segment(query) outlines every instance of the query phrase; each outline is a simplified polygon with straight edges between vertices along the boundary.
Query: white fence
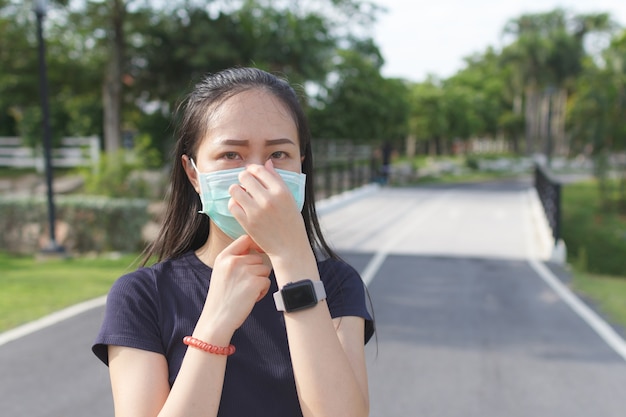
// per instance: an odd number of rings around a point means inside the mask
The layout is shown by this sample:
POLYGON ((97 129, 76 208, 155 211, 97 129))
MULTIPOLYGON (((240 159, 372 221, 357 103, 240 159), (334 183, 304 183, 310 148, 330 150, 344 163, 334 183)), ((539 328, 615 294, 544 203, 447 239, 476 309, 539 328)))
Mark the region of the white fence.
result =
MULTIPOLYGON (((98 162, 100 158, 100 142, 97 136, 89 137, 66 137, 61 140, 61 146, 52 149, 52 167, 67 167, 92 166, 98 162)), ((31 148, 23 145, 21 138, 17 137, 0 137, 0 166, 6 167, 23 168, 34 168, 40 172, 44 170, 44 158, 42 148, 31 148)))

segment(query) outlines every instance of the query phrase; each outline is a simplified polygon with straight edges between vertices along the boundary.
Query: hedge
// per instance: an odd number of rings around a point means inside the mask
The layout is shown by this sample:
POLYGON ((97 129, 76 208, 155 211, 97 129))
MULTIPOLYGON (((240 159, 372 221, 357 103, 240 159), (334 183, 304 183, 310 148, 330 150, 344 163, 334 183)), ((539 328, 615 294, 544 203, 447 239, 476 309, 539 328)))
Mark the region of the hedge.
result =
MULTIPOLYGON (((148 200, 111 198, 103 197, 71 195, 71 196, 55 196, 56 228, 56 240, 69 252, 81 253, 115 251, 128 252, 140 250, 145 244, 142 237, 142 229, 150 219, 148 211, 148 200)), ((15 196, 0 198, 0 250, 17 254, 33 253, 43 248, 49 241, 47 200, 43 197, 15 196)))

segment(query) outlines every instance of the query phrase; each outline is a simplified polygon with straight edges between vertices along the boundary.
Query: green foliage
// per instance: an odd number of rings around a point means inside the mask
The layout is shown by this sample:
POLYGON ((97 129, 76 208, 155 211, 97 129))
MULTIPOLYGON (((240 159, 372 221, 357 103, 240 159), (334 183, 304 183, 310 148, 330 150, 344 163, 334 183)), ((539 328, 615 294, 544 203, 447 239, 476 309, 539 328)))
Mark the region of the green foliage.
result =
MULTIPOLYGON (((147 211, 148 201, 136 199, 113 199, 104 197, 84 196, 57 196, 55 200, 57 220, 68 225, 65 245, 70 252, 93 252, 116 251, 128 252, 139 251, 144 245, 141 233, 142 227, 150 220, 147 211)), ((45 227, 47 219, 47 201, 42 197, 4 197, 0 202, 0 228, 4 231, 0 237, 0 250, 15 253, 35 253, 39 248, 39 238, 45 235, 45 227)))
MULTIPOLYGON (((121 64, 119 81, 123 87, 121 108, 123 129, 151 135, 151 144, 161 152, 167 152, 171 138, 161 129, 168 126, 169 116, 184 93, 205 74, 233 66, 253 65, 286 76, 294 84, 321 83, 332 70, 332 60, 338 45, 347 37, 345 29, 355 29, 372 23, 379 8, 356 0, 300 1, 296 6, 286 1, 280 5, 266 0, 246 0, 213 4, 208 9, 206 2, 184 1, 160 4, 90 1, 74 3, 63 1, 51 3, 44 25, 47 61, 52 132, 55 137, 103 134, 103 85, 113 57, 119 58, 121 64), (151 126, 154 120, 158 124, 144 132, 140 129, 151 126)), ((37 43, 34 16, 29 4, 9 1, 0 14, 0 116, 0 133, 11 136, 24 136, 29 144, 40 138, 37 43)))
POLYGON ((338 51, 341 61, 333 75, 337 79, 318 95, 314 106, 310 110, 311 127, 314 137, 348 139, 360 142, 371 143, 386 140, 401 140, 406 136, 408 117, 408 87, 403 81, 383 78, 379 72, 382 61, 379 51, 373 44, 367 42, 358 44, 354 49, 338 51))
POLYGON ((160 165, 162 160, 161 155, 157 149, 153 147, 149 135, 140 135, 134 138, 135 145, 133 150, 121 149, 114 153, 108 153, 102 154, 96 167, 86 167, 78 170, 85 180, 84 190, 87 194, 119 198, 125 197, 132 198, 159 198, 163 197, 165 180, 162 173, 156 170, 160 165))
MULTIPOLYGON (((65 9, 51 3, 54 14, 50 13, 44 23, 44 39, 46 51, 46 62, 51 133, 54 144, 63 136, 77 136, 97 134, 102 130, 99 102, 101 93, 100 66, 87 46, 90 41, 80 37, 81 31, 70 25, 65 9)), ((41 97, 39 87, 39 66, 35 19, 31 7, 33 2, 9 2, 0 15, 0 117, 0 135, 23 137, 25 143, 32 146, 42 141, 41 97)))
POLYGON ((601 205, 598 187, 595 182, 570 184, 563 188, 563 209, 562 232, 563 238, 568 248, 569 257, 568 261, 583 271, 600 274, 626 277, 626 264, 623 259, 626 252, 626 220, 615 211, 606 211, 601 205))
POLYGON ((613 25, 608 14, 602 13, 583 15, 574 15, 563 9, 558 8, 550 12, 533 14, 526 14, 510 20, 505 27, 504 34, 515 36, 516 42, 506 48, 504 55, 508 61, 516 65, 525 86, 538 86, 542 88, 550 85, 563 87, 574 79, 582 70, 582 62, 585 55, 584 44, 585 36, 593 32, 605 32, 611 29, 613 25))
POLYGON ((412 87, 410 99, 411 103, 409 121, 409 132, 420 142, 425 142, 432 139, 437 140, 447 136, 450 122, 446 116, 445 107, 445 100, 444 96, 445 92, 439 81, 433 78, 430 78, 422 83, 416 84, 412 87))
MULTIPOLYGON (((472 137, 510 138, 516 151, 528 125, 530 97, 551 86, 570 97, 568 104, 568 133, 576 153, 590 143, 616 150, 625 148, 624 70, 626 35, 615 33, 616 26, 607 13, 576 14, 560 9, 545 13, 527 14, 511 19, 503 29, 508 42, 501 50, 489 49, 466 58, 466 67, 445 81, 433 77, 417 84, 382 77, 380 70, 385 60, 369 35, 353 36, 374 23, 381 9, 371 2, 356 0, 303 0, 296 2, 275 2, 268 0, 245 0, 222 2, 178 1, 161 4, 88 0, 84 2, 55 1, 45 23, 52 133, 54 137, 103 135, 103 82, 113 56, 121 59, 122 123, 124 130, 149 135, 151 146, 166 155, 172 143, 170 114, 182 97, 204 74, 232 66, 253 65, 283 75, 308 94, 320 92, 307 101, 315 137, 344 138, 374 142, 390 140, 399 145, 408 134, 445 152, 454 144, 472 137), (589 33, 614 34, 610 45, 600 55, 591 55, 584 47, 589 33), (114 27, 124 30, 114 38, 114 27), (123 5, 118 14, 112 4, 123 5)), ((41 138, 35 24, 28 2, 6 1, 0 16, 0 135, 24 136, 27 143, 36 143, 41 138)))

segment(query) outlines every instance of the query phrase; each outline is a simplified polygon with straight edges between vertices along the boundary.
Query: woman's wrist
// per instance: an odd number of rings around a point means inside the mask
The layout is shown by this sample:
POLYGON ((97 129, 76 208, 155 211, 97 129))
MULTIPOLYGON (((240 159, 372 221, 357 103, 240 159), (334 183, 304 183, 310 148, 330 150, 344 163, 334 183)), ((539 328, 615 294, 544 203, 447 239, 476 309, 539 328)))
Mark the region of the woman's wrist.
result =
POLYGON ((304 279, 308 279, 315 280, 319 279, 319 272, 317 266, 317 262, 312 251, 310 251, 306 254, 302 255, 294 255, 288 254, 285 256, 278 256, 270 258, 277 282, 279 288, 290 282, 298 281, 304 279))
POLYGON ((230 344, 229 346, 219 346, 211 344, 199 339, 195 338, 191 336, 185 336, 183 339, 183 343, 188 346, 201 350, 208 353, 220 355, 229 356, 235 353, 236 349, 234 345, 230 344))
POLYGON ((234 333, 234 330, 229 330, 227 325, 219 325, 216 323, 211 323, 203 324, 200 318, 191 336, 197 339, 210 344, 218 346, 228 346, 234 333))

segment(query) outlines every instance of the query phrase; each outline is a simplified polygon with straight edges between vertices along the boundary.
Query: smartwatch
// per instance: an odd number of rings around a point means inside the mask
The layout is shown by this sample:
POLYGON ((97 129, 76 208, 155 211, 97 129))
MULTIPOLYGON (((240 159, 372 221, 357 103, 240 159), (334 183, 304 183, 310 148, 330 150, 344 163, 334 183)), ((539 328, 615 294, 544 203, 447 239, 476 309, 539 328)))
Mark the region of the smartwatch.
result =
POLYGON ((286 284, 282 289, 273 294, 276 307, 278 311, 292 312, 313 307, 320 301, 326 298, 325 286, 321 280, 313 281, 309 279, 303 280, 286 284))

